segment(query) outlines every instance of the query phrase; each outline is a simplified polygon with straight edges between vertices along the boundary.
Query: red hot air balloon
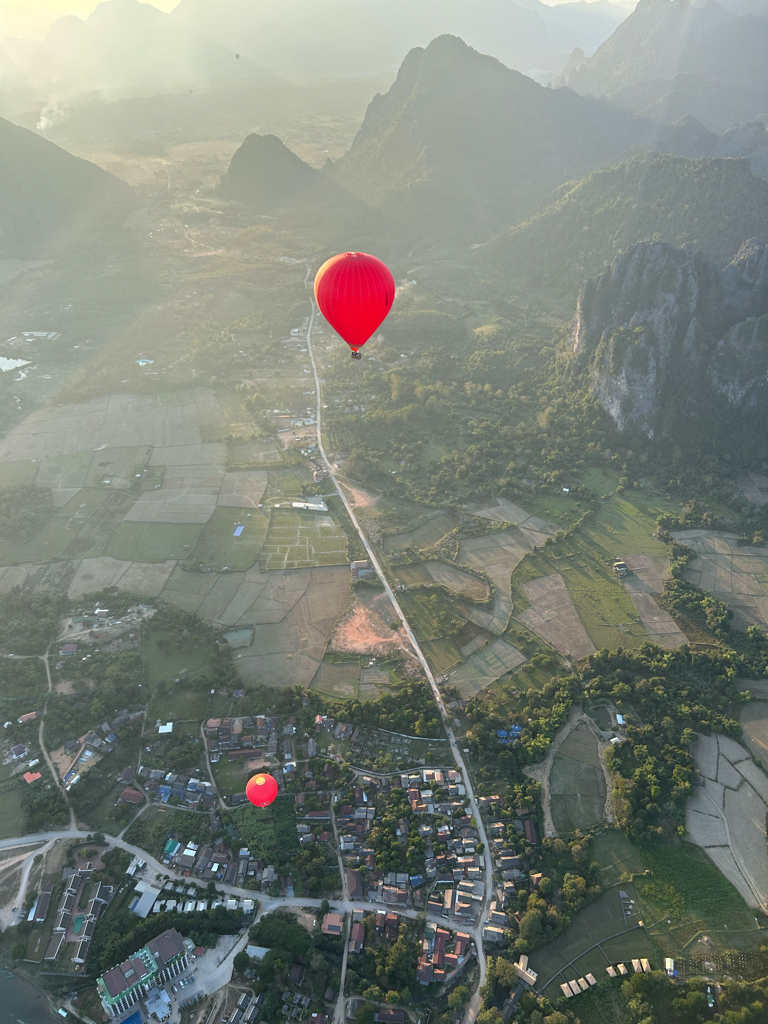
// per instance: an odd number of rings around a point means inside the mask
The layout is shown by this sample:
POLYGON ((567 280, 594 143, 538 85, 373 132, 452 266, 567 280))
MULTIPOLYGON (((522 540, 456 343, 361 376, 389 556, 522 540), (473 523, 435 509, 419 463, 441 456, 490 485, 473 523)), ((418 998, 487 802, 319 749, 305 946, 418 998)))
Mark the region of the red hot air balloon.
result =
POLYGON ((260 773, 250 778, 246 786, 246 795, 249 801, 254 805, 258 807, 265 807, 271 804, 276 798, 278 791, 278 786, 276 781, 270 774, 260 773))
POLYGON ((318 269, 314 284, 315 299, 325 319, 352 349, 352 358, 361 359, 359 350, 377 329, 389 313, 395 296, 395 280, 386 265, 374 256, 357 252, 350 252, 333 256, 318 269))

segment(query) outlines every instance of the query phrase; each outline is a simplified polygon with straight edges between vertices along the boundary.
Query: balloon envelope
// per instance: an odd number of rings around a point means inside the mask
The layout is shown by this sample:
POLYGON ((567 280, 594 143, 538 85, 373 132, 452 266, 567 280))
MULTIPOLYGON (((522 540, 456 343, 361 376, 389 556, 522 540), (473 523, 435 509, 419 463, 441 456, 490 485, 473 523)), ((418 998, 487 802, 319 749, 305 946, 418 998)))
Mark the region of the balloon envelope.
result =
POLYGON ((314 284, 315 297, 319 308, 327 321, 354 351, 363 346, 384 320, 391 308, 395 293, 395 284, 393 276, 387 266, 377 258, 368 254, 356 252, 339 254, 326 261, 317 272, 314 284))
POLYGON ((246 786, 246 795, 249 801, 256 806, 261 807, 267 806, 273 802, 277 795, 278 791, 278 786, 276 780, 269 774, 260 773, 250 778, 246 786))

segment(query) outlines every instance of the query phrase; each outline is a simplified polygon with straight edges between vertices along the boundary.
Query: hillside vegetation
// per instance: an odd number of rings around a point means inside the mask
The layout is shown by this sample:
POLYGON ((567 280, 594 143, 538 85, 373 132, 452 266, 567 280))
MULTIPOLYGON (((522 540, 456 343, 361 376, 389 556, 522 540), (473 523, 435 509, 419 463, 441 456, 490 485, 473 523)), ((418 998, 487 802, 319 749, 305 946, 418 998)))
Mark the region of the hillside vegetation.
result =
POLYGON ((542 212, 478 251, 478 261, 505 276, 512 275, 559 298, 573 299, 584 279, 603 271, 604 266, 632 244, 643 241, 665 241, 680 247, 699 248, 717 263, 726 264, 749 237, 768 237, 768 181, 754 177, 746 160, 711 158, 693 160, 671 155, 654 153, 635 156, 612 167, 597 171, 573 185, 563 187, 557 199, 542 212))

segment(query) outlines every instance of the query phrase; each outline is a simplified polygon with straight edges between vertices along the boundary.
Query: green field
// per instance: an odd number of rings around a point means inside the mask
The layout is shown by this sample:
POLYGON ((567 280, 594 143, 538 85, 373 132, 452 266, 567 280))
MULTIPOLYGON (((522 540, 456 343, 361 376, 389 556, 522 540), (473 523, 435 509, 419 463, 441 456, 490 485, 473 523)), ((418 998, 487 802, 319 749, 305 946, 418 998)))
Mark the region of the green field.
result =
POLYGON ((736 890, 702 852, 688 844, 656 845, 642 848, 641 855, 650 875, 636 879, 636 887, 643 912, 649 923, 654 922, 653 935, 663 946, 678 950, 699 932, 703 931, 719 944, 728 948, 742 948, 757 945, 762 937, 752 909, 748 908, 736 890))
POLYGON ((555 756, 549 779, 553 823, 558 834, 566 835, 579 831, 587 831, 601 820, 604 812, 606 793, 606 782, 600 763, 596 738, 589 727, 582 722, 570 734, 562 744, 555 756))
POLYGON ((360 662, 338 663, 323 661, 319 667, 311 683, 311 688, 336 699, 343 699, 351 697, 357 698, 359 694, 360 670, 360 662))
POLYGON ((214 512, 210 520, 204 526, 190 560, 217 569, 227 567, 232 571, 243 571, 251 567, 258 561, 269 526, 269 519, 260 512, 249 513, 244 509, 219 507, 214 512), (240 537, 233 536, 238 525, 245 527, 240 537))
POLYGON ((34 463, 30 461, 23 461, 19 462, 8 462, 0 463, 0 487, 12 487, 24 484, 29 484, 33 482, 38 471, 38 463, 34 463))
POLYGON ((307 468, 296 466, 288 466, 283 469, 268 469, 268 483, 263 499, 265 503, 283 499, 302 500, 302 486, 313 480, 307 468))
POLYGON ((678 509, 675 504, 634 490, 613 495, 598 508, 572 536, 567 536, 553 545, 531 551, 512 573, 512 596, 516 615, 529 606, 522 585, 535 579, 557 573, 562 575, 582 623, 596 648, 638 647, 649 638, 636 609, 623 585, 612 573, 611 567, 616 558, 635 555, 666 556, 666 545, 653 537, 657 516, 663 511, 678 509))
MULTIPOLYGON (((133 485, 135 478, 135 472, 142 472, 150 451, 147 447, 127 447, 125 448, 111 448, 93 452, 86 480, 86 486, 107 486, 102 482, 106 479, 111 479, 111 488, 127 488, 133 485)), ((154 483, 162 480, 162 467, 157 467, 151 474, 151 483, 145 488, 145 480, 141 481, 143 490, 154 487, 154 483), (161 470, 160 474, 156 470, 161 470)))
POLYGON ((679 954, 688 943, 702 931, 724 948, 749 948, 759 943, 761 934, 752 911, 731 884, 701 851, 687 843, 658 843, 641 847, 632 843, 617 831, 607 831, 593 840, 590 847, 591 858, 598 866, 598 877, 603 886, 617 884, 633 876, 641 915, 654 940, 671 955, 679 954))
POLYGON ((55 489, 66 488, 77 488, 85 486, 93 455, 93 451, 84 451, 63 456, 44 458, 40 463, 35 483, 39 486, 55 489))
MULTIPOLYGON (((0 839, 5 839, 23 835, 25 831, 25 816, 22 806, 23 787, 25 785, 20 776, 11 777, 6 774, 6 766, 3 766, 0 781, 0 839)), ((42 784, 42 780, 38 780, 38 784, 42 784)))
POLYGON ((443 674, 461 662, 462 658, 461 652, 455 640, 451 638, 444 638, 435 640, 421 642, 422 650, 434 673, 443 674))
POLYGON ((459 608, 458 603, 441 589, 405 592, 400 598, 402 609, 419 640, 429 641, 454 636, 462 627, 466 620, 459 608))
POLYGON ((160 562, 172 559, 188 559, 203 530, 203 526, 194 524, 180 524, 121 522, 111 535, 105 549, 104 554, 123 560, 151 562, 160 562))
MULTIPOLYGON (((554 1001, 561 999, 560 983, 592 972, 599 982, 606 978, 605 968, 608 964, 635 958, 647 957, 654 960, 654 947, 645 929, 636 927, 638 922, 636 915, 625 920, 618 888, 611 888, 582 910, 567 929, 551 943, 530 954, 530 965, 540 975, 537 988, 554 1001)), ((635 898, 635 892, 629 882, 623 888, 630 898, 635 898)))
POLYGON ((60 558, 70 546, 77 547, 79 536, 86 533, 88 548, 92 543, 94 530, 92 520, 98 517, 110 495, 106 490, 83 489, 56 513, 34 537, 25 542, 10 542, 0 547, 0 561, 4 564, 19 564, 27 561, 40 562, 60 558))
POLYGON ((598 835, 592 842, 590 848, 591 859, 597 864, 600 884, 606 887, 628 879, 644 870, 645 865, 639 852, 622 833, 616 830, 610 830, 598 835))
POLYGON ((347 543, 345 535, 338 523, 330 514, 276 508, 272 513, 266 539, 263 545, 260 566, 262 570, 296 568, 315 566, 344 564, 347 560, 347 543))
POLYGON ((503 676, 511 672, 525 661, 524 655, 513 646, 498 638, 469 657, 466 662, 458 667, 449 675, 449 684, 458 688, 463 698, 469 698, 479 691, 492 684, 503 676))
POLYGON ((294 796, 285 794, 279 796, 269 808, 240 807, 232 811, 231 817, 242 837, 244 844, 248 846, 254 858, 268 861, 279 850, 281 859, 299 850, 299 846, 295 823, 295 805, 294 796))
MULTIPOLYGON (((174 639, 171 634, 153 631, 143 646, 142 655, 149 681, 155 683, 162 680, 173 679, 183 674, 190 676, 200 672, 214 673, 219 664, 227 660, 225 655, 220 658, 212 641, 206 639, 199 643, 190 637, 182 640, 174 639)), ((182 708, 177 708, 175 717, 192 717, 186 714, 178 715, 182 708)))

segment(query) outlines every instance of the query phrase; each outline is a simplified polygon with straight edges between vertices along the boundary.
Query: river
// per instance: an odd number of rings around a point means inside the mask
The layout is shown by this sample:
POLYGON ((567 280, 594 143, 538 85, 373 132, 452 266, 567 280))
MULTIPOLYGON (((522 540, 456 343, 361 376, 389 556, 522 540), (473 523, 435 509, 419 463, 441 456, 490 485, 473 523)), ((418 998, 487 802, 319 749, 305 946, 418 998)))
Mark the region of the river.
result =
POLYGON ((11 1024, 16 1021, 25 1024, 54 1024, 57 1020, 60 1024, 64 1019, 51 1010, 45 996, 41 991, 4 969, 0 967, 0 1024, 11 1024))

